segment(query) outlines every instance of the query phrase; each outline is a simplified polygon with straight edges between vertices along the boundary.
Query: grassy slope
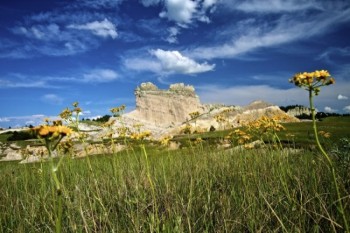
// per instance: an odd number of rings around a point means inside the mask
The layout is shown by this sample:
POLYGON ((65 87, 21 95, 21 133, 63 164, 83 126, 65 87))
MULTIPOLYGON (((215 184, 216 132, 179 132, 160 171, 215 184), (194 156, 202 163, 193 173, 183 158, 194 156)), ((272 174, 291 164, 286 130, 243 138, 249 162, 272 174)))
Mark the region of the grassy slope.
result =
MULTIPOLYGON (((127 232, 259 232, 312 232, 317 231, 326 232, 341 231, 342 220, 336 209, 336 197, 329 170, 322 158, 312 151, 305 151, 295 154, 287 151, 269 150, 235 151, 222 151, 200 144, 183 150, 167 151, 158 147, 147 147, 148 160, 140 149, 129 150, 112 156, 97 156, 81 159, 65 158, 58 172, 60 181, 63 186, 63 223, 64 231, 127 232)), ((51 177, 49 163, 20 165, 13 162, 2 162, 0 166, 0 232, 44 232, 53 231, 57 198, 51 177)), ((319 123, 319 130, 330 132, 333 140, 343 137, 349 137, 349 118, 328 118, 319 123)), ((341 191, 345 205, 347 216, 350 216, 350 177, 348 173, 349 165, 337 167, 341 191)), ((313 130, 310 122, 286 124, 289 133, 297 135, 294 140, 303 143, 314 143, 309 133, 313 130)), ((206 136, 216 138, 223 137, 228 132, 215 132, 206 136)), ((285 132, 280 135, 283 140, 285 132)))
MULTIPOLYGON (((311 144, 315 145, 314 138, 314 133, 311 120, 307 122, 291 123, 287 123, 281 124, 287 129, 278 133, 278 134, 283 143, 287 144, 295 144, 302 147, 307 146, 311 144)), ((342 138, 350 138, 350 116, 344 117, 329 117, 323 119, 317 123, 318 131, 323 131, 331 133, 331 137, 326 139, 321 137, 322 143, 329 144, 336 143, 342 138)), ((179 141, 185 141, 189 138, 196 139, 194 138, 200 137, 209 141, 213 141, 214 142, 228 135, 231 130, 226 130, 222 131, 217 131, 199 134, 189 135, 180 135, 174 138, 179 141)))
MULTIPOLYGON (((106 232, 242 232, 311 232, 320 230, 324 232, 340 231, 341 220, 334 203, 335 194, 327 167, 321 157, 315 157, 312 153, 294 154, 277 151, 245 151, 241 152, 217 151, 199 146, 188 150, 168 151, 157 148, 147 148, 148 161, 140 149, 131 150, 112 156, 97 156, 76 160, 66 158, 58 172, 63 188, 63 223, 64 231, 77 232, 83 231, 106 232), (92 170, 87 166, 91 162, 92 170)), ((0 163, 1 176, 0 183, 0 232, 38 232, 51 231, 54 227, 56 196, 49 171, 49 164, 32 164, 20 165, 12 163, 0 163)), ((346 196, 347 210, 349 214, 350 199, 346 196)), ((347 196, 344 186, 341 186, 342 195, 347 196)))
MULTIPOLYGON (((350 138, 350 117, 329 117, 317 122, 317 131, 323 131, 331 133, 331 137, 327 139, 323 139, 324 142, 329 141, 335 143, 340 139, 345 137, 350 138)), ((284 124, 287 130, 287 131, 280 133, 281 139, 284 140, 291 140, 290 137, 285 137, 288 133, 294 135, 293 139, 296 143, 305 144, 309 144, 314 142, 314 133, 312 125, 312 122, 301 122, 299 123, 288 123, 284 124)))

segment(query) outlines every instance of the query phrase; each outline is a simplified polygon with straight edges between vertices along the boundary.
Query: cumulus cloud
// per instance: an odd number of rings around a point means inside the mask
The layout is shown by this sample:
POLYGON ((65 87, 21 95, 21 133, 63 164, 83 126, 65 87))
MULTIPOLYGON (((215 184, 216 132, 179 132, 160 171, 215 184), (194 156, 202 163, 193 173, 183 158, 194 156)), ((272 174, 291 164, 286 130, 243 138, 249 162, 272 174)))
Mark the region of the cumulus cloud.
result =
POLYGON ((81 30, 86 30, 90 31, 95 35, 105 38, 110 37, 114 39, 118 36, 118 34, 115 25, 108 20, 106 19, 102 20, 104 21, 94 21, 89 23, 77 25, 76 24, 72 24, 67 26, 69 28, 81 30))
POLYGON ((339 100, 347 100, 348 98, 349 97, 339 94, 337 98, 339 100))
POLYGON ((89 73, 83 75, 83 82, 95 82, 99 83, 108 82, 118 79, 119 75, 113 70, 109 69, 95 69, 97 70, 93 70, 89 73))
POLYGON ((328 113, 338 112, 337 111, 337 110, 332 108, 328 106, 326 106, 325 108, 324 106, 324 111, 328 113))
POLYGON ((185 0, 140 0, 142 4, 146 7, 153 6, 160 4, 164 4, 164 10, 158 15, 162 18, 166 18, 170 21, 174 21, 179 25, 183 27, 187 27, 187 25, 192 23, 197 20, 209 23, 210 21, 207 15, 207 11, 213 12, 215 8, 214 6, 217 4, 218 0, 205 0, 201 1, 185 0))
POLYGON ((215 64, 209 64, 205 62, 201 64, 200 64, 189 58, 182 55, 180 52, 176 51, 165 51, 161 49, 157 49, 150 52, 159 60, 162 70, 163 71, 167 73, 171 73, 192 74, 201 73, 214 70, 215 66, 215 64))
POLYGON ((47 94, 43 96, 42 95, 42 100, 47 103, 52 104, 59 105, 63 103, 63 98, 58 96, 55 94, 47 94))
POLYGON ((181 24, 182 23, 186 24, 191 22, 193 15, 196 11, 196 8, 198 3, 196 1, 188 0, 165 0, 165 5, 166 9, 167 10, 160 13, 160 17, 165 17, 169 19, 170 20, 177 22, 181 24))
POLYGON ((345 112, 350 113, 350 105, 346 106, 342 109, 345 111, 345 112))

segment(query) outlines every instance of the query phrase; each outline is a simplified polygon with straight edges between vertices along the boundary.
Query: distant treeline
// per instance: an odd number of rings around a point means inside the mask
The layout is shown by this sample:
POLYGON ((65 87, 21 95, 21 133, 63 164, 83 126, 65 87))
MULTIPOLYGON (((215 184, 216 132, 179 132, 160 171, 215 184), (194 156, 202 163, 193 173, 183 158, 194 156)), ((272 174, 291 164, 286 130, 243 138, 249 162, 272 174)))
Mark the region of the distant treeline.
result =
POLYGON ((109 118, 110 120, 111 115, 105 115, 103 116, 95 119, 91 119, 87 118, 86 119, 82 118, 82 121, 91 121, 105 123, 103 122, 108 122, 109 118))
POLYGON ((285 112, 286 112, 291 109, 298 108, 304 108, 308 109, 308 108, 302 105, 289 105, 287 106, 279 106, 279 108, 285 112))
MULTIPOLYGON (((350 113, 341 114, 337 113, 331 113, 321 112, 317 112, 315 117, 317 118, 315 119, 320 119, 333 116, 350 116, 350 113)), ((288 106, 279 106, 279 108, 285 112, 288 112, 288 110, 293 109, 298 107, 299 108, 304 108, 308 109, 309 108, 302 105, 290 105, 288 106)), ((300 119, 312 119, 311 114, 303 114, 295 116, 296 117, 300 119)))

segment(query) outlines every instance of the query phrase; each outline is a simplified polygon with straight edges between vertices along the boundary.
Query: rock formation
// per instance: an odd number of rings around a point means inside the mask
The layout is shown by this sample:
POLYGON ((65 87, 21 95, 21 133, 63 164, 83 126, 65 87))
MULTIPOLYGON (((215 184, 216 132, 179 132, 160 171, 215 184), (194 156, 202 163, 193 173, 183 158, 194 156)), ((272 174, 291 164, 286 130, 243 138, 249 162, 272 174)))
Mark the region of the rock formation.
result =
POLYGON ((290 108, 287 112, 288 115, 296 117, 304 115, 311 116, 311 112, 310 108, 303 106, 295 106, 294 108, 290 108))
MULTIPOLYGON (((85 141, 94 141, 94 144, 89 144, 79 143, 79 134, 69 136, 72 140, 78 142, 72 149, 74 154, 78 157, 90 154, 102 154, 114 152, 125 149, 125 145, 106 145, 100 140, 108 138, 122 136, 130 136, 136 132, 150 131, 153 139, 159 139, 165 136, 171 136, 182 133, 184 127, 191 126, 191 131, 204 132, 208 132, 212 127, 217 130, 228 129, 234 127, 239 127, 245 124, 258 119, 263 116, 270 117, 277 117, 283 122, 297 122, 300 120, 283 111, 277 106, 261 101, 256 101, 246 106, 226 106, 221 104, 209 105, 202 105, 192 86, 187 86, 182 83, 170 85, 169 89, 165 90, 160 89, 152 83, 143 83, 135 89, 136 105, 136 110, 118 117, 111 117, 106 127, 92 126, 81 124, 78 129, 86 136, 85 141), (190 120, 189 113, 198 112, 197 116, 190 120)), ((45 148, 42 146, 37 146, 21 148, 14 144, 5 145, 0 143, 0 161, 17 160, 22 160, 23 163, 40 161, 41 159, 45 159, 45 148)), ((295 115, 299 115, 306 112, 306 108, 299 108, 294 110, 295 115)), ((176 148, 177 144, 172 146, 176 148)))
POLYGON ((280 109, 279 107, 263 101, 255 101, 250 104, 246 106, 242 107, 238 106, 224 107, 225 106, 219 107, 207 114, 203 115, 194 121, 189 122, 193 127, 197 127, 208 131, 212 125, 216 129, 227 129, 230 127, 239 127, 245 124, 256 120, 264 116, 271 118, 277 117, 277 118, 281 119, 281 122, 299 122, 300 120, 293 116, 290 116, 280 109), (227 119, 223 122, 218 122, 214 117, 219 115, 222 115, 227 119))
POLYGON ((182 83, 172 84, 168 90, 162 90, 153 84, 149 82, 147 83, 143 83, 135 89, 136 105, 136 110, 126 115, 132 118, 148 122, 155 125, 155 126, 166 127, 172 126, 185 121, 189 118, 189 113, 197 111, 203 112, 203 108, 198 97, 195 93, 193 86, 186 86, 182 83))

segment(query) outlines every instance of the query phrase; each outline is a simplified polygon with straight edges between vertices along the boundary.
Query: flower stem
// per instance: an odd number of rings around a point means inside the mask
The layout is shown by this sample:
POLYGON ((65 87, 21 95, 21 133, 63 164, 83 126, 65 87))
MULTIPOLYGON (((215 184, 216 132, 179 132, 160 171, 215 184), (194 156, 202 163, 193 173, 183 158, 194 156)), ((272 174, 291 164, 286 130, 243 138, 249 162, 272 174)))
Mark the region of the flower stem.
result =
POLYGON ((314 133, 317 145, 319 149, 323 155, 326 159, 331 169, 333 181, 336 191, 338 201, 338 210, 342 216, 344 224, 345 232, 349 233, 350 232, 348 222, 346 218, 342 201, 340 194, 339 186, 338 185, 336 175, 335 168, 331 159, 324 149, 323 148, 319 140, 315 115, 315 110, 313 100, 313 89, 309 89, 309 100, 311 111, 313 126, 314 133))

